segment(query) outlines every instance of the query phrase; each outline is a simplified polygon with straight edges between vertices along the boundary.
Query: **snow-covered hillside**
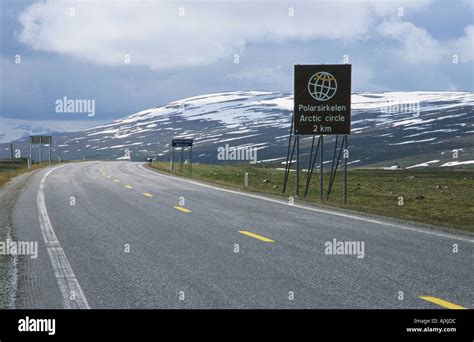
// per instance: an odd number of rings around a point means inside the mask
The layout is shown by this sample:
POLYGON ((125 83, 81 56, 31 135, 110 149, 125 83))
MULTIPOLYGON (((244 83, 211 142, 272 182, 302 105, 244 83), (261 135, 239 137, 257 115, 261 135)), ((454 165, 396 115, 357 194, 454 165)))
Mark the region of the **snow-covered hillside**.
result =
MULTIPOLYGON (((203 95, 185 99, 136 113, 110 123, 78 132, 55 137, 54 151, 66 158, 115 158, 123 155, 125 149, 129 149, 134 160, 142 160, 151 155, 157 155, 164 160, 170 157, 170 143, 172 138, 192 137, 195 141, 194 153, 196 162, 216 162, 217 148, 226 144, 236 147, 252 146, 258 149, 258 162, 282 162, 285 158, 293 103, 292 93, 253 91, 243 91, 203 95)), ((469 163, 473 160, 474 124, 474 94, 466 92, 386 92, 382 93, 358 93, 352 95, 352 133, 349 139, 351 165, 385 165, 397 162, 403 167, 450 166, 469 163), (458 158, 452 159, 452 150, 458 150, 458 158)), ((303 137, 302 143, 305 154, 312 137, 303 137)), ((327 139, 327 160, 331 157, 331 139, 327 139)))

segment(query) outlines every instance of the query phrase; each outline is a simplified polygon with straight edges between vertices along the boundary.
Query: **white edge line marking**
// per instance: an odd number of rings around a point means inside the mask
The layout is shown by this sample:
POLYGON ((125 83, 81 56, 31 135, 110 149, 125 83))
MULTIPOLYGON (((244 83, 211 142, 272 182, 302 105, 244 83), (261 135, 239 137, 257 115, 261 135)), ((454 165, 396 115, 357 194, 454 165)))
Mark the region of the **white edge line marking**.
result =
MULTIPOLYGON (((463 241, 474 243, 474 239, 465 238, 460 236, 445 234, 406 226, 362 217, 349 214, 346 214, 333 211, 327 210, 295 204, 290 206, 293 207, 338 216, 368 222, 384 225, 426 234, 463 241)), ((225 192, 236 194, 243 196, 259 199, 283 205, 289 206, 287 202, 253 194, 245 193, 233 190, 221 188, 214 186, 171 175, 167 175, 160 172, 149 170, 141 164, 138 166, 143 170, 152 173, 158 174, 161 176, 171 178, 177 180, 182 180, 189 183, 225 192)))
POLYGON ((46 208, 44 192, 45 181, 52 172, 68 164, 49 170, 41 179, 37 194, 37 205, 40 225, 44 241, 49 255, 50 261, 54 271, 55 277, 63 298, 63 304, 65 309, 90 309, 88 302, 71 267, 67 258, 55 234, 46 208), (73 294, 76 299, 72 300, 70 299, 73 294))

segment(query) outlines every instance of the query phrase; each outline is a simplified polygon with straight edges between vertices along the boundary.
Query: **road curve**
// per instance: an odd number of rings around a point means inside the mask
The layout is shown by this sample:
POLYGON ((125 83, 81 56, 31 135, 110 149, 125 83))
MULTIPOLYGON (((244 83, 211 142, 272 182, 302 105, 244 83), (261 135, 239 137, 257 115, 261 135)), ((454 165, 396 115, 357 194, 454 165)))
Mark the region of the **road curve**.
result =
POLYGON ((38 259, 21 256, 17 265, 18 281, 15 306, 19 308, 341 308, 448 308, 452 305, 474 309, 474 256, 474 239, 407 226, 400 226, 396 223, 288 205, 275 200, 223 190, 148 170, 141 163, 125 162, 81 162, 47 169, 36 173, 17 200, 13 213, 12 227, 17 241, 39 241, 38 259), (364 242, 364 256, 327 254, 325 244, 334 241, 364 242), (457 253, 452 252, 455 244, 459 247, 457 253))

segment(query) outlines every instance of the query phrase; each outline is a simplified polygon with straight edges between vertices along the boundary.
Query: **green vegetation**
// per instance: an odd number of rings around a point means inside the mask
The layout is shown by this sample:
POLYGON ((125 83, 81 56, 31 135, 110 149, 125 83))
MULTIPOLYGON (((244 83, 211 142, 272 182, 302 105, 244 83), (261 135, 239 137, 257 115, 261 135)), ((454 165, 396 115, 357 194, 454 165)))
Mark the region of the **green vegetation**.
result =
MULTIPOLYGON (((474 193, 473 188, 474 170, 431 169, 427 170, 401 170, 356 169, 348 171, 349 204, 343 205, 342 201, 342 173, 338 172, 330 198, 321 202, 319 198, 319 174, 313 174, 311 187, 307 198, 303 200, 304 186, 306 179, 306 174, 302 174, 301 181, 300 199, 313 204, 321 204, 395 218, 413 221, 460 230, 474 232, 474 193), (400 196, 403 197, 403 206, 398 205, 400 196)), ((220 166, 200 164, 194 164, 192 178, 220 185, 244 190, 244 173, 249 172, 249 186, 247 191, 264 193, 287 197, 293 195, 295 190, 295 172, 290 172, 287 194, 281 194, 284 171, 280 170, 273 166, 237 165, 225 165, 220 166)), ((153 163, 152 167, 165 172, 169 172, 169 163, 159 162, 153 163)), ((175 168, 174 174, 188 177, 185 165, 185 172, 181 173, 175 168)), ((329 173, 325 173, 325 189, 328 185, 329 173)))
POLYGON ((29 171, 37 169, 48 165, 48 163, 44 163, 40 165, 35 163, 30 170, 28 170, 27 163, 27 158, 22 158, 20 159, 15 159, 14 162, 7 160, 0 160, 0 187, 7 183, 14 177, 29 171))

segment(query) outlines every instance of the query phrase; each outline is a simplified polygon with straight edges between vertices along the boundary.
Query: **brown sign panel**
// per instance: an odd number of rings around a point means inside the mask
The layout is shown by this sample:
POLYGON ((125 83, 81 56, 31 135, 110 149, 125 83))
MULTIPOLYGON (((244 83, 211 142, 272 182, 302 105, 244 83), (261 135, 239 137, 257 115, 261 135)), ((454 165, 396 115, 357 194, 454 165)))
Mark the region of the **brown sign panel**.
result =
POLYGON ((29 139, 30 144, 51 144, 52 142, 52 136, 30 136, 30 141, 29 139))
POLYGON ((327 135, 350 134, 351 94, 351 64, 339 64, 337 65, 295 65, 294 80, 294 134, 301 135, 327 135))

